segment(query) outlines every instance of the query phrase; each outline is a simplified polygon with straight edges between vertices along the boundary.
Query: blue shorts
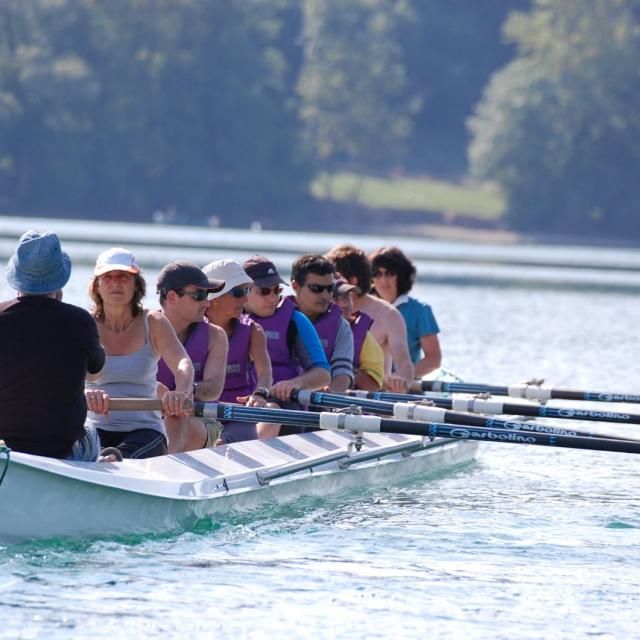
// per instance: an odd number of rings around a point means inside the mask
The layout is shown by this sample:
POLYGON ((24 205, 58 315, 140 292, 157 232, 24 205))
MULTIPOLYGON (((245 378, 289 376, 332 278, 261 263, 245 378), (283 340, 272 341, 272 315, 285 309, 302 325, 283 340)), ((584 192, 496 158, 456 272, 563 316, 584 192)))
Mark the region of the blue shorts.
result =
POLYGON ((72 453, 64 459, 68 460, 93 462, 96 461, 100 450, 100 443, 97 431, 93 426, 84 425, 85 434, 73 444, 72 453))

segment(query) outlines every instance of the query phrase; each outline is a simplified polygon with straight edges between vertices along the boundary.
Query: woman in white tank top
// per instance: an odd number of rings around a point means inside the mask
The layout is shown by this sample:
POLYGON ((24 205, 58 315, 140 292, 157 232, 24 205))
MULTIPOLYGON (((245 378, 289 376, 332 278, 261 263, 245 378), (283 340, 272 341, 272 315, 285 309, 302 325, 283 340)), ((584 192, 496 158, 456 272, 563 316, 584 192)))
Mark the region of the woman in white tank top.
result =
POLYGON ((161 356, 175 375, 176 389, 162 394, 163 412, 167 415, 183 417, 190 413, 184 407, 192 392, 194 371, 191 361, 167 318, 161 312, 145 310, 140 302, 147 291, 138 263, 132 253, 122 248, 113 248, 102 253, 98 258, 89 291, 93 304, 92 310, 107 357, 103 371, 87 378, 85 392, 89 413, 88 422, 97 428, 103 447, 115 447, 123 457, 144 458, 167 454, 166 434, 160 411, 143 411, 109 412, 109 397, 156 397, 157 362, 161 356))

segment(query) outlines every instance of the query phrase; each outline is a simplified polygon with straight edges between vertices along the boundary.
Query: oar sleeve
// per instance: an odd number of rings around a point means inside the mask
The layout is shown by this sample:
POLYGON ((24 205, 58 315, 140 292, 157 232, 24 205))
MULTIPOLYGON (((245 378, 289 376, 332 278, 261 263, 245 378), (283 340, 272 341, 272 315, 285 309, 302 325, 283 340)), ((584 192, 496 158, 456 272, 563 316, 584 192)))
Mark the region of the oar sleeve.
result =
POLYGON ((503 405, 504 403, 500 401, 475 398, 459 398, 453 397, 451 404, 452 411, 462 412, 481 413, 496 415, 505 413, 503 405))
POLYGON ((548 400, 552 398, 552 390, 550 387, 546 387, 524 383, 520 383, 516 384, 508 385, 508 396, 511 397, 519 398, 542 401, 548 400))
POLYGON ((381 418, 377 416, 361 415, 357 414, 339 413, 321 412, 319 420, 319 426, 325 429, 334 430, 342 430, 372 432, 381 432, 381 418))
POLYGON ((393 410, 393 414, 394 418, 408 420, 414 420, 428 422, 436 422, 445 423, 446 410, 438 407, 417 404, 401 403, 394 403, 393 410))

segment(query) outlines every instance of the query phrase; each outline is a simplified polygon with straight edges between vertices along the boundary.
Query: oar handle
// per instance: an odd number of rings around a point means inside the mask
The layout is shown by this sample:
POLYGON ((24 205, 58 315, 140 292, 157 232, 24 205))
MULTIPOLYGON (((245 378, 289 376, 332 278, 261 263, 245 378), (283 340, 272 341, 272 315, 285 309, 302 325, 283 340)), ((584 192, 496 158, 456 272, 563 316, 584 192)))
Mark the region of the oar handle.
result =
MULTIPOLYGON (((157 411, 162 410, 162 400, 155 398, 109 398, 109 411, 157 411)), ((188 401, 187 408, 192 409, 193 407, 191 401, 188 401)))

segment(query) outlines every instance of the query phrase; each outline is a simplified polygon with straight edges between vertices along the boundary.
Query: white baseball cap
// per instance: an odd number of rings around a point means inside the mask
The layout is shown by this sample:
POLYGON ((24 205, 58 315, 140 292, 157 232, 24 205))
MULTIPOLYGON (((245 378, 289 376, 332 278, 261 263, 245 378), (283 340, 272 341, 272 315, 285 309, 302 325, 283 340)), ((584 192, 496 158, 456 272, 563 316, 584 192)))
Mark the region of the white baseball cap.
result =
POLYGON ((214 261, 206 265, 203 270, 207 277, 225 281, 225 286, 221 289, 211 294, 209 299, 214 299, 222 296, 229 292, 236 287, 243 285, 247 286, 253 283, 252 279, 245 271, 239 263, 230 259, 221 259, 223 260, 214 261))
POLYGON ((94 275, 99 276, 110 271, 124 271, 129 273, 136 274, 140 272, 140 267, 134 255, 129 251, 121 247, 117 247, 106 250, 99 255, 94 270, 94 275))

